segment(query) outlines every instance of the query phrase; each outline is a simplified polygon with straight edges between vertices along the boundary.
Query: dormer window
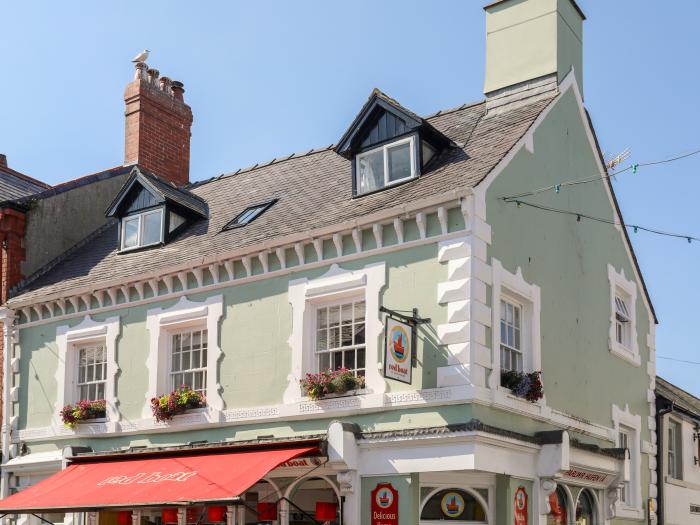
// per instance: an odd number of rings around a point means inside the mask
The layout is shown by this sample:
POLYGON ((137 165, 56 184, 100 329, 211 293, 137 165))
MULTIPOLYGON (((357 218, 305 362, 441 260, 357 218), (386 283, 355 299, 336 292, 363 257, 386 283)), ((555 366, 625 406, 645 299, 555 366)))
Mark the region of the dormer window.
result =
POLYGON ((122 242, 121 249, 123 250, 146 246, 161 243, 163 238, 163 209, 158 209, 127 216, 122 219, 122 232, 121 236, 122 242))
POLYGON ((413 136, 406 139, 390 143, 357 155, 355 160, 356 164, 355 172, 357 177, 356 186, 359 194, 377 190, 382 188, 414 177, 416 173, 414 147, 415 140, 413 136))
POLYGON ((161 245, 168 242, 194 221, 207 218, 208 212, 206 204, 201 198, 186 189, 177 187, 135 166, 129 177, 108 209, 106 215, 119 220, 118 243, 120 252, 127 252, 145 247, 161 245))
POLYGON ((364 195, 416 179, 429 168, 428 163, 453 143, 426 120, 413 113, 379 91, 375 89, 367 102, 335 148, 336 153, 352 161, 352 195, 364 195))

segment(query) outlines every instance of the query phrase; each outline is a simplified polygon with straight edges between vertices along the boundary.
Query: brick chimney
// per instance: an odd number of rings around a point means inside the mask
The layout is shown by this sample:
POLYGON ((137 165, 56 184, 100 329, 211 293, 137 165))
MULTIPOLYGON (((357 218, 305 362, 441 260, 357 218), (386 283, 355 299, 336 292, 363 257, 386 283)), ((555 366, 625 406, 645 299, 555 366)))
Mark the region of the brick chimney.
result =
POLYGON ((167 77, 160 77, 158 70, 148 68, 147 64, 140 62, 135 65, 135 76, 133 81, 126 86, 124 97, 126 107, 125 142, 125 165, 138 163, 142 167, 160 177, 181 186, 189 183, 189 169, 191 126, 193 120, 191 108, 184 102, 184 88, 181 82, 173 81, 167 77))

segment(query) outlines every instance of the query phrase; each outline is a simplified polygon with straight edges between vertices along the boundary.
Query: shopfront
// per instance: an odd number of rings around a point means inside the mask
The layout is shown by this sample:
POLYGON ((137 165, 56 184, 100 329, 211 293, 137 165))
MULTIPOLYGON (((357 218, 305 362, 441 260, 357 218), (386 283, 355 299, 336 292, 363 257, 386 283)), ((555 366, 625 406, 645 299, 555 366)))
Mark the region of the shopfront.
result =
POLYGON ((225 446, 183 450, 149 450, 132 453, 92 454, 70 458, 68 467, 19 491, 0 502, 0 514, 14 518, 16 523, 60 523, 77 525, 203 525, 224 523, 231 525, 270 523, 289 525, 318 524, 338 525, 342 514, 341 499, 335 473, 327 467, 321 443, 317 442, 279 444, 272 446, 225 446))

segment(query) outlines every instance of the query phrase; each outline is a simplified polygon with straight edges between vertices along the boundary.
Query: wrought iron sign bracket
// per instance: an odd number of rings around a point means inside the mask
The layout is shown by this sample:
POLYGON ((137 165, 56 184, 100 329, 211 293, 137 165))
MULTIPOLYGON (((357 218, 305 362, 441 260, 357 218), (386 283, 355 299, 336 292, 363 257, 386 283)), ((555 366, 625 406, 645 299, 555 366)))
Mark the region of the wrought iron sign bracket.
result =
POLYGON ((408 324, 412 327, 412 346, 413 350, 411 358, 412 369, 417 367, 417 331, 416 329, 418 325, 431 323, 431 318, 423 318, 419 317, 417 308, 412 309, 412 315, 407 315, 399 311, 380 306, 379 310, 398 320, 402 321, 408 324))

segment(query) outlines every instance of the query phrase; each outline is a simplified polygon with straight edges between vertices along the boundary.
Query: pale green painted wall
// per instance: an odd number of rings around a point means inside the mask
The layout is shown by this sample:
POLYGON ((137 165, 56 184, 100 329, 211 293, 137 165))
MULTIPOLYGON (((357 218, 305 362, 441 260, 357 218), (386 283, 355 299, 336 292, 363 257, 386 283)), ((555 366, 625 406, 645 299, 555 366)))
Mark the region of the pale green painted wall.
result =
MULTIPOLYGON (((514 273, 519 266, 526 281, 541 287, 541 306, 542 371, 547 403, 551 407, 606 426, 613 426, 611 404, 629 408, 632 413, 642 415, 642 440, 651 440, 648 426, 649 406, 646 395, 650 379, 647 374, 649 317, 641 284, 637 283, 637 336, 642 366, 636 367, 611 354, 608 348, 610 309, 610 289, 607 266, 610 262, 618 271, 622 269, 629 280, 634 272, 620 232, 612 226, 585 220, 578 223, 575 217, 545 212, 505 203, 499 198, 598 173, 594 153, 589 146, 573 92, 569 91, 557 103, 534 135, 534 155, 523 148, 487 191, 487 220, 492 228, 492 244, 487 253, 502 262, 504 268, 514 273)), ((614 218, 613 210, 602 183, 591 183, 522 199, 551 207, 579 211, 596 217, 614 218)), ((647 494, 649 475, 647 459, 642 456, 642 493, 647 494)))
MULTIPOLYGON (((287 343, 292 330, 292 308, 288 301, 288 285, 290 280, 301 278, 314 279, 324 274, 328 267, 296 273, 286 277, 233 286, 206 294, 192 294, 188 297, 195 302, 215 294, 223 294, 225 307, 220 329, 220 340, 224 356, 220 363, 220 377, 226 409, 281 403, 291 365, 291 349, 287 343)), ((343 269, 354 270, 379 261, 385 261, 387 266, 387 285, 381 293, 381 303, 391 308, 406 309, 417 306, 421 315, 432 318, 432 324, 420 328, 417 352, 419 367, 415 369, 413 386, 387 380, 388 391, 436 387, 436 368, 447 363, 446 348, 437 345, 435 327, 446 321, 446 309, 436 303, 437 283, 446 280, 446 266, 437 262, 437 246, 433 244, 342 264, 343 269)), ((20 428, 48 426, 53 415, 56 387, 55 375, 58 362, 55 338, 58 322, 20 330, 21 363, 20 368, 20 428)), ((94 317, 98 321, 116 315, 121 315, 122 330, 117 342, 117 361, 121 370, 117 380, 117 392, 123 419, 140 419, 145 401, 148 379, 146 364, 149 342, 146 318, 148 309, 172 306, 176 301, 170 300, 122 309, 94 317)), ((406 231, 408 236, 414 235, 415 224, 406 231)), ((79 320, 74 318, 69 324, 78 324, 79 320)))

